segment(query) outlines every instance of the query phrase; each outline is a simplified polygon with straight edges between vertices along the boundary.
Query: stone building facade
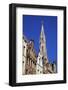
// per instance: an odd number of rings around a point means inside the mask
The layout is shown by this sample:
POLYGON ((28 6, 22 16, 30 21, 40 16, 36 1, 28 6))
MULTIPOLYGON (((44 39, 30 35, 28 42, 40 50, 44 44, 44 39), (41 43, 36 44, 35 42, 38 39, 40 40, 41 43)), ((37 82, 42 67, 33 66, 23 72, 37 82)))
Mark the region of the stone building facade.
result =
POLYGON ((40 36, 39 45, 39 51, 38 56, 36 53, 34 47, 34 41, 32 40, 28 41, 23 35, 23 53, 22 68, 22 73, 23 75, 34 74, 45 74, 52 73, 56 73, 56 64, 55 63, 51 64, 53 63, 49 63, 47 55, 46 42, 46 40, 44 30, 43 24, 42 24, 40 36))
POLYGON ((27 45, 27 50, 26 55, 27 55, 26 59, 26 63, 25 66, 26 66, 25 70, 25 74, 36 74, 36 55, 34 49, 34 45, 33 41, 30 41, 27 45))

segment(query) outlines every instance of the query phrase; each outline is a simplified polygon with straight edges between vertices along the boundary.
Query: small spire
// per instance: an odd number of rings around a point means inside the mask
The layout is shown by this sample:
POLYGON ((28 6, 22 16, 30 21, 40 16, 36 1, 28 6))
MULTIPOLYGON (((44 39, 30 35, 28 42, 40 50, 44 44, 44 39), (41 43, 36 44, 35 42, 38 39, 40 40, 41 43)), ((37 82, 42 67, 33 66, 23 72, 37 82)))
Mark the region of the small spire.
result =
POLYGON ((45 29, 43 27, 43 25, 44 23, 42 19, 41 23, 42 25, 42 29, 41 30, 45 29))
POLYGON ((45 22, 41 21, 42 26, 41 29, 41 37, 45 36, 44 35, 44 28, 43 23, 45 22))

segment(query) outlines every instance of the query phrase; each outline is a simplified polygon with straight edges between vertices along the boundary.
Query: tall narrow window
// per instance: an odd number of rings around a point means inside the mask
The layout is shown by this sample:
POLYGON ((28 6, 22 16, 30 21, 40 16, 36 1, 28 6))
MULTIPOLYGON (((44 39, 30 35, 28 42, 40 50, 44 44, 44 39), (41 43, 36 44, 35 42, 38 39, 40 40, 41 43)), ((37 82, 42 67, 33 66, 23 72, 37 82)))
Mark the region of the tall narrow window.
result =
POLYGON ((23 56, 25 56, 25 46, 23 46, 23 56))

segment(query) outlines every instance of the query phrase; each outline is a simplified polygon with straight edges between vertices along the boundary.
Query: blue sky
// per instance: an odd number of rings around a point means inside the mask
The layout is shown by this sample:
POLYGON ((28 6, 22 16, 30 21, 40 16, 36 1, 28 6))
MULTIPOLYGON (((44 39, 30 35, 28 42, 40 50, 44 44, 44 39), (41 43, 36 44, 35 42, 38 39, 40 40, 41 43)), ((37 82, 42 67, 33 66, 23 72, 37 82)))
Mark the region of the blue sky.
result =
POLYGON ((41 16, 27 15, 23 15, 23 23, 24 21, 23 28, 23 32, 24 30, 23 34, 27 37, 28 40, 32 40, 30 39, 34 40, 34 47, 37 54, 38 54, 39 50, 39 45, 40 35, 42 22, 42 20, 44 25, 44 29, 46 40, 47 55, 49 60, 51 63, 56 62, 57 58, 57 16, 41 16))

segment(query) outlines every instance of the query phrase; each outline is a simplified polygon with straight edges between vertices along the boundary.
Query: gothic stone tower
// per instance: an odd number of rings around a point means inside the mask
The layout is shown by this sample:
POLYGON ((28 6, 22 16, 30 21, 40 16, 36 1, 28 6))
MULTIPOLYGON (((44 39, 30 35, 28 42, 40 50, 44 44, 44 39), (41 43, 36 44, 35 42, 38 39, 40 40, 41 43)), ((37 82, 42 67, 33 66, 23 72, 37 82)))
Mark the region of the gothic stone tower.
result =
POLYGON ((46 67, 44 67, 46 62, 47 63, 48 63, 47 54, 46 46, 46 42, 44 30, 43 23, 42 24, 41 31, 39 45, 40 43, 40 48, 39 46, 40 49, 37 60, 37 67, 36 72, 37 74, 41 74, 44 73, 46 67))

